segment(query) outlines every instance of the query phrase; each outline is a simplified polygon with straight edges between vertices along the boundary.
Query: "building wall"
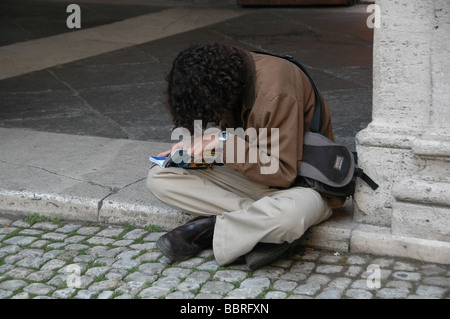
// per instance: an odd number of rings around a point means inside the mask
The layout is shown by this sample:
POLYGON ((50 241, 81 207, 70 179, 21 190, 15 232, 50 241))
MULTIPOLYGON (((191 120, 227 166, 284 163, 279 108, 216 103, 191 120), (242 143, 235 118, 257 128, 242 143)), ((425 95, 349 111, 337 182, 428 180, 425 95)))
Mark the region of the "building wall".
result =
POLYGON ((354 200, 356 221, 363 223, 390 228, 390 234, 423 240, 425 246, 431 240, 450 244, 450 0, 377 0, 375 3, 380 10, 381 26, 374 30, 373 71, 373 106, 372 121, 367 128, 357 134, 357 148, 360 166, 380 184, 380 188, 374 192, 362 182, 358 184, 354 200))

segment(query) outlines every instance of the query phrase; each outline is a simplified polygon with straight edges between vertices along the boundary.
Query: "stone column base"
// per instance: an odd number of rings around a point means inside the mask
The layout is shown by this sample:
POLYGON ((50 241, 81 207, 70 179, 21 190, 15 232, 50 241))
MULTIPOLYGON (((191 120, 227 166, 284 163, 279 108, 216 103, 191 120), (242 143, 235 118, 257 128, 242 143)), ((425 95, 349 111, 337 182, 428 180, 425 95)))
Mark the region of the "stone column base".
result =
POLYGON ((445 264, 450 264, 450 243, 445 241, 431 240, 420 238, 396 235, 392 235, 391 228, 368 225, 360 225, 352 231, 350 242, 350 251, 353 253, 366 253, 378 255, 397 256, 416 259, 424 261, 445 264))

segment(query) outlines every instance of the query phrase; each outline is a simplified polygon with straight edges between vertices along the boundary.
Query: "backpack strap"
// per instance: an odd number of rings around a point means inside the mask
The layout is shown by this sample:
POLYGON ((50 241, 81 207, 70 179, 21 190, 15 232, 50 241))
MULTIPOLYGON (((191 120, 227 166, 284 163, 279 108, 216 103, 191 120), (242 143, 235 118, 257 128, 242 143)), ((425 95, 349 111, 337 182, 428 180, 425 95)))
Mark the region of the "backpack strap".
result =
POLYGON ((374 181, 366 174, 364 172, 361 168, 355 168, 355 174, 358 178, 359 177, 366 183, 374 190, 375 190, 380 186, 374 181))
POLYGON ((290 55, 279 55, 268 52, 258 51, 250 51, 259 54, 263 54, 284 59, 289 61, 297 65, 308 78, 310 81, 314 91, 315 95, 315 102, 316 106, 314 111, 314 115, 310 125, 310 130, 313 132, 323 134, 323 127, 324 125, 320 123, 321 113, 323 114, 325 113, 324 108, 324 103, 322 98, 318 91, 318 90, 312 78, 309 74, 305 68, 301 63, 294 59, 294 57, 290 55))
MULTIPOLYGON (((309 79, 313 88, 315 95, 315 108, 313 118, 310 125, 310 130, 315 133, 323 134, 324 123, 320 123, 321 113, 325 115, 324 102, 312 78, 302 64, 296 60, 290 55, 277 55, 269 52, 257 51, 251 51, 258 54, 263 54, 284 59, 289 61, 293 63, 298 66, 309 79)), ((374 190, 375 190, 380 186, 375 182, 360 168, 355 168, 354 175, 361 178, 365 182, 374 190)), ((357 164, 357 156, 356 152, 352 152, 354 155, 355 164, 357 164)), ((324 121, 324 118, 321 120, 324 121)))
MULTIPOLYGON (((376 182, 371 179, 368 175, 364 173, 363 169, 356 167, 354 175, 361 178, 364 182, 365 182, 374 190, 376 190, 379 186, 376 182)), ((352 151, 356 165, 358 164, 358 157, 357 152, 352 151)))

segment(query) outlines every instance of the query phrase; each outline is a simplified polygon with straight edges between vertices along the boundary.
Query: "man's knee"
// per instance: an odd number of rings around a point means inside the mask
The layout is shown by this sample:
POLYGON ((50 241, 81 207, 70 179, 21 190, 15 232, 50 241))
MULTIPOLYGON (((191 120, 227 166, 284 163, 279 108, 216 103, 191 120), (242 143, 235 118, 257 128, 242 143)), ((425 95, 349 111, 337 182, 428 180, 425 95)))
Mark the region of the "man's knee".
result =
POLYGON ((277 231, 285 241, 291 242, 302 236, 311 226, 315 225, 328 218, 331 214, 331 210, 323 199, 317 194, 313 194, 311 190, 291 190, 286 192, 280 196, 273 198, 276 203, 279 212, 278 216, 274 216, 274 222, 277 227, 277 231))
POLYGON ((158 166, 155 165, 149 170, 147 178, 146 186, 150 193, 151 193, 156 197, 160 199, 162 199, 162 198, 167 191, 169 191, 170 186, 168 181, 164 176, 168 173, 164 171, 167 169, 163 169, 158 166))
POLYGON ((300 215, 300 210, 298 206, 296 207, 289 203, 283 207, 282 214, 276 219, 276 223, 278 228, 278 232, 282 234, 283 240, 286 241, 291 242, 299 238, 305 232, 307 228, 305 224, 301 214, 300 215))

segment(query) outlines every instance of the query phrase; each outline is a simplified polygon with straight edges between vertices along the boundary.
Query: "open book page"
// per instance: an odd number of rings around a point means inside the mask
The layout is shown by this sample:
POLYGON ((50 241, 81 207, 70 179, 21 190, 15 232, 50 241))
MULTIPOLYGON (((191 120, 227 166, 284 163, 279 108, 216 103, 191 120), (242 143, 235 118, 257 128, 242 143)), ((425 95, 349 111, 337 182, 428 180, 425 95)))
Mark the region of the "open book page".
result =
POLYGON ((163 168, 164 166, 164 162, 166 161, 167 157, 162 157, 152 156, 150 157, 149 158, 150 162, 151 162, 158 165, 163 168))

